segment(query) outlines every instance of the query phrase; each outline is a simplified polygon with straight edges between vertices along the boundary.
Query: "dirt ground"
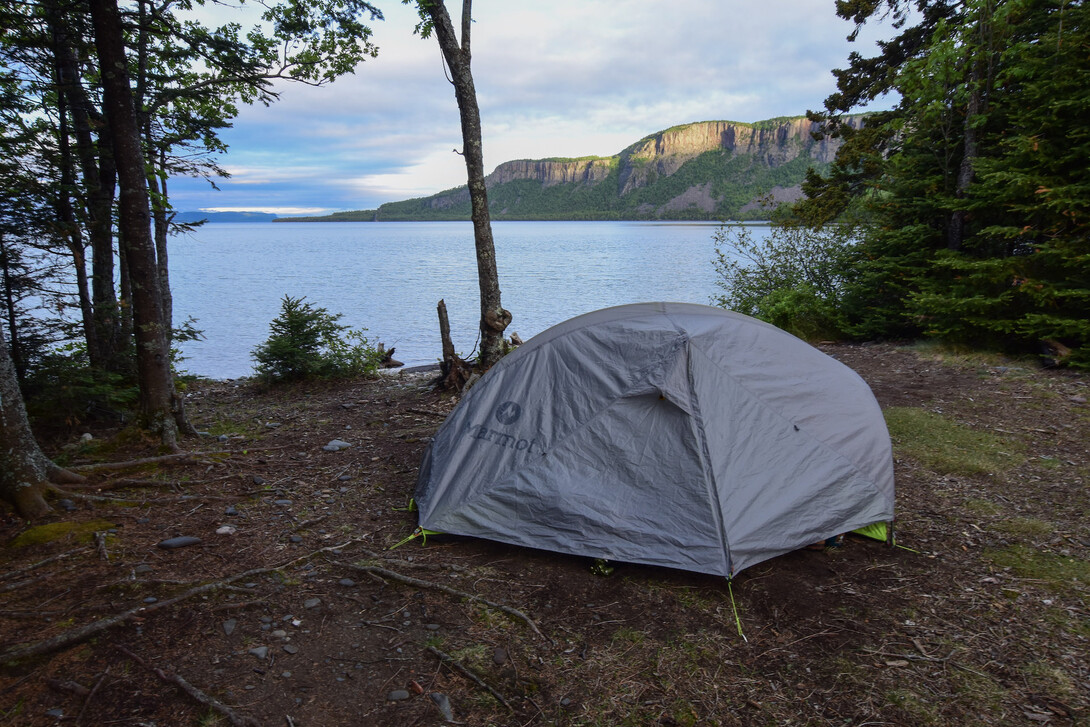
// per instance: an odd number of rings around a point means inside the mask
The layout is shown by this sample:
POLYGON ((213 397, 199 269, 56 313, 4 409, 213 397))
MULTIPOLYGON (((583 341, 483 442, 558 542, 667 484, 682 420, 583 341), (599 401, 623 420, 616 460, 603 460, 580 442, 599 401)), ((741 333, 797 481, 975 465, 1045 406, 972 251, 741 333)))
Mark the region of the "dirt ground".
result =
MULTIPOLYGON (((948 472, 895 438, 899 548, 851 537, 842 548, 791 553, 743 571, 733 582, 680 571, 622 564, 609 576, 596 575, 587 560, 470 539, 431 539, 385 550, 413 532, 414 514, 406 510, 426 442, 457 401, 430 391, 425 375, 391 375, 376 381, 310 384, 266 391, 249 382, 193 382, 186 393, 189 416, 209 436, 192 443, 192 459, 90 473, 90 484, 54 501, 57 513, 35 528, 5 513, 0 532, 0 725, 269 725, 307 727, 362 725, 1071 725, 1090 721, 1090 450, 1090 388, 1085 377, 1019 363, 962 359, 906 347, 829 345, 823 348, 865 377, 884 408, 920 408, 1009 444, 1013 465, 1000 472, 948 472), (353 445, 334 453, 322 448, 334 438, 353 445), (162 547, 178 536, 200 540, 180 547, 162 547), (745 637, 738 635, 731 592, 745 637)), ((154 447, 125 433, 80 428, 51 452, 71 466, 155 456, 154 447)))

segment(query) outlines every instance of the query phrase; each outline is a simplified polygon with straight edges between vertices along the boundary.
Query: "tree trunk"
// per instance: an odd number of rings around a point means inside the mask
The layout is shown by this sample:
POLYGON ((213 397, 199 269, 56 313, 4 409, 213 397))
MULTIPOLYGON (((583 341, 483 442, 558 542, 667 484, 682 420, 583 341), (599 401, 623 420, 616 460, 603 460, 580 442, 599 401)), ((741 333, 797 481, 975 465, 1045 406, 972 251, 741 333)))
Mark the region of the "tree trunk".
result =
POLYGON ((132 293, 132 306, 141 412, 145 425, 161 436, 165 445, 177 450, 177 431, 173 409, 174 389, 164 320, 160 304, 159 280, 151 229, 150 205, 140 131, 130 85, 121 22, 116 0, 91 0, 90 7, 103 84, 104 104, 110 127, 119 181, 119 232, 132 293))
POLYGON ((62 12, 55 2, 47 4, 58 90, 65 99, 72 119, 78 157, 83 178, 85 207, 88 221, 88 235, 92 252, 91 297, 94 325, 88 343, 88 352, 99 359, 97 364, 111 371, 120 370, 124 365, 120 352, 124 347, 124 340, 120 334, 120 310, 114 286, 113 207, 116 179, 116 172, 109 134, 105 121, 95 109, 81 81, 78 57, 74 50, 62 12), (94 134, 96 128, 98 136, 96 146, 94 134))
POLYGON ((10 504, 22 518, 32 519, 40 517, 51 510, 43 497, 51 481, 62 482, 83 481, 81 477, 58 467, 42 453, 32 434, 14 368, 2 330, 0 330, 0 499, 10 504))
POLYGON ((481 339, 478 366, 483 373, 503 356, 503 332, 513 319, 511 313, 502 307, 485 181, 480 115, 471 70, 471 0, 463 0, 460 44, 444 2, 421 0, 420 6, 429 16, 441 50, 450 70, 460 114, 468 187, 470 193, 480 294, 481 319, 480 323, 481 339))

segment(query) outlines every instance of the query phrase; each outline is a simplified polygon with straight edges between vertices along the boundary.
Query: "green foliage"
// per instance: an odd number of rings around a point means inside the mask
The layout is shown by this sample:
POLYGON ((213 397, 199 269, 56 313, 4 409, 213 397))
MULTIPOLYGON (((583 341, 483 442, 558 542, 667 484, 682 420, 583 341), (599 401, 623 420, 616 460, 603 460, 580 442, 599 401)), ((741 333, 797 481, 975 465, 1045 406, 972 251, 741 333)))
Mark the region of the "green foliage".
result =
POLYGON ((354 330, 338 323, 342 314, 330 314, 325 308, 312 306, 303 299, 286 296, 282 299, 281 314, 270 323, 270 338, 253 350, 252 355, 257 363, 256 372, 268 381, 275 382, 316 378, 336 378, 371 375, 375 373, 381 360, 381 355, 368 341, 361 330, 354 330))
POLYGON ((72 427, 86 421, 106 417, 123 420, 137 400, 137 388, 131 379, 121 374, 105 371, 91 366, 83 344, 69 343, 51 350, 40 357, 28 374, 23 390, 28 416, 36 427, 72 427))
MULTIPOLYGON (((1061 0, 928 0, 917 5, 916 25, 907 27, 874 58, 852 55, 850 68, 836 72, 839 90, 826 101, 825 119, 894 89, 901 97, 896 109, 869 117, 863 130, 840 127, 846 140, 828 177, 810 176, 803 188, 811 196, 795 210, 808 223, 832 218, 851 208, 861 212, 869 226, 862 239, 859 269, 844 298, 844 314, 854 335, 895 337, 924 335, 957 344, 1014 352, 1058 351, 1064 364, 1090 369, 1090 141, 1085 122, 1090 110, 1085 78, 1090 74, 1090 7, 1061 0)), ((838 13, 861 24, 900 6, 894 2, 852 1, 838 4, 838 13)))
POLYGON ((756 240, 750 227, 724 224, 715 232, 716 252, 715 268, 720 277, 717 283, 725 292, 715 300, 716 305, 764 320, 805 339, 836 338, 844 335, 838 311, 854 248, 851 229, 832 225, 817 228, 777 225, 762 239, 756 240))

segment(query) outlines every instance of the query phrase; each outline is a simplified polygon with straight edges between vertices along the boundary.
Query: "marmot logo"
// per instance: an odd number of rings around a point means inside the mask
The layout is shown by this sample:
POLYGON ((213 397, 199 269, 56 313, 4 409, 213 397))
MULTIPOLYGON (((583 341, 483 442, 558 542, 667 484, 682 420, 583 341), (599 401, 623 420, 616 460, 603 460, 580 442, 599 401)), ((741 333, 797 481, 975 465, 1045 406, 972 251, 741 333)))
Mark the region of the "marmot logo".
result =
POLYGON ((521 406, 515 402, 511 401, 506 401, 499 405, 494 413, 496 420, 502 424, 509 425, 517 421, 521 415, 521 406))

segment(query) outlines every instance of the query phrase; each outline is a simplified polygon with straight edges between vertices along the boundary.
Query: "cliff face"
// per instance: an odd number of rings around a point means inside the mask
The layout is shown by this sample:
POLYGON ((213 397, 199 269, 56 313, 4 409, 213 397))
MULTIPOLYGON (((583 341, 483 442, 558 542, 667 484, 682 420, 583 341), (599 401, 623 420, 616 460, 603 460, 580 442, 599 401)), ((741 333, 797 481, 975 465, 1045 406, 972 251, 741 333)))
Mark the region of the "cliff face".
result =
POLYGON ((608 176, 612 163, 610 159, 590 159, 586 160, 557 161, 553 160, 516 160, 501 164, 486 179, 487 185, 502 184, 516 180, 527 179, 538 181, 547 186, 570 183, 596 183, 603 180, 608 176))
MULTIPOLYGON (((518 160, 502 163, 485 179, 495 218, 526 219, 727 219, 739 215, 758 218, 766 212, 758 200, 795 201, 801 196, 801 186, 807 167, 831 164, 842 142, 838 139, 813 139, 818 126, 801 116, 750 123, 711 121, 683 125, 650 135, 609 158, 518 160)), ((445 219, 468 215, 468 190, 463 187, 426 198, 382 205, 377 219, 445 219)), ((862 127, 863 117, 852 117, 846 122, 854 128, 862 127)))

